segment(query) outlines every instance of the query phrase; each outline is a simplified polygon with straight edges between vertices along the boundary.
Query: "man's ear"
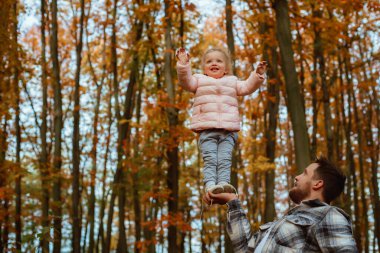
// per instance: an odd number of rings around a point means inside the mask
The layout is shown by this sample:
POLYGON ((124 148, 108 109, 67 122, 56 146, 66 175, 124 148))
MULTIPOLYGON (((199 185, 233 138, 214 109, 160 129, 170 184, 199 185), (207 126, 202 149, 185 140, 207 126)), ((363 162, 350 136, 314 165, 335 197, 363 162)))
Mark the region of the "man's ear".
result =
POLYGON ((320 190, 324 185, 324 181, 322 180, 314 180, 313 184, 312 185, 313 190, 320 190))

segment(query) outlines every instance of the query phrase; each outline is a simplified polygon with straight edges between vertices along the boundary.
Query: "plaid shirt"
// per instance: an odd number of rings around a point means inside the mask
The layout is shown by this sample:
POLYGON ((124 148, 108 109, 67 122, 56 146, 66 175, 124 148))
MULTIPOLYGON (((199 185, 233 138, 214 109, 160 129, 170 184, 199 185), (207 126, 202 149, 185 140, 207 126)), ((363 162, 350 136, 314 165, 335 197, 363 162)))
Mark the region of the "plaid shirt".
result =
POLYGON ((336 207, 331 206, 318 200, 313 200, 305 201, 292 209, 282 218, 276 221, 264 224, 260 228, 255 234, 251 234, 250 224, 241 206, 240 200, 236 199, 227 203, 228 207, 227 216, 227 231, 231 240, 235 252, 243 253, 249 252, 253 252, 257 246, 264 237, 267 230, 271 228, 268 238, 263 247, 262 252, 358 252, 355 241, 352 234, 351 222, 349 216, 342 210, 336 207))

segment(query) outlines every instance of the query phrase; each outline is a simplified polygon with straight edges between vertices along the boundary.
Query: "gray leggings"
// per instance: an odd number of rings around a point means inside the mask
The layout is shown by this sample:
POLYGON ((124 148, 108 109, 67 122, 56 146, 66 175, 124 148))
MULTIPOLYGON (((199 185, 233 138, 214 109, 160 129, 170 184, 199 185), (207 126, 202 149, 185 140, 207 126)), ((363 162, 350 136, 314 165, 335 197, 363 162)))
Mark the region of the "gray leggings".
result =
POLYGON ((230 179, 232 159, 232 152, 236 143, 238 135, 237 132, 233 132, 221 129, 222 130, 216 130, 205 130, 200 133, 198 144, 201 151, 204 163, 203 176, 204 174, 204 183, 208 185, 212 185, 217 184, 223 182, 230 183, 230 179))

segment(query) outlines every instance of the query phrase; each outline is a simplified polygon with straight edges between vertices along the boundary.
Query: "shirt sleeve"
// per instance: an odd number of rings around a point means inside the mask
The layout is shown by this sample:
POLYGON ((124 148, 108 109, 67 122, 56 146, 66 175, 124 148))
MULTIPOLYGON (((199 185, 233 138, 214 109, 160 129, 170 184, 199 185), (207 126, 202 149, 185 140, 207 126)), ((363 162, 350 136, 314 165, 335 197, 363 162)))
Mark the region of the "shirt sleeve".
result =
POLYGON ((177 62, 176 68, 179 81, 179 83, 184 89, 189 91, 195 93, 198 87, 198 79, 191 74, 191 71, 190 62, 184 65, 179 62, 177 62))
POLYGON ((251 231, 250 224, 242 208, 241 209, 241 204, 240 200, 236 199, 228 202, 227 204, 228 208, 227 213, 227 232, 232 243, 233 248, 235 253, 246 253, 248 250, 248 244, 251 244, 250 240, 254 240, 251 231))
POLYGON ((317 223, 315 234, 317 242, 322 252, 358 252, 355 241, 353 237, 351 224, 350 220, 337 210, 332 208, 326 215, 324 219, 318 224, 317 223))
POLYGON ((263 83, 265 80, 265 74, 259 74, 254 71, 252 71, 248 79, 244 81, 237 81, 237 95, 240 96, 248 95, 252 93, 258 89, 263 83))

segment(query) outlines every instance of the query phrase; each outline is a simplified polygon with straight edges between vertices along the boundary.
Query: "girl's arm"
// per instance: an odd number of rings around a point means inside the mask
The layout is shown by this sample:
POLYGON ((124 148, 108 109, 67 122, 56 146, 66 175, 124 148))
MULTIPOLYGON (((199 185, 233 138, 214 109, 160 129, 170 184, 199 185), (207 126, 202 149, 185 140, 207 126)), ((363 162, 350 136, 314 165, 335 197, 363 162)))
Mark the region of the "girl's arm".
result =
POLYGON ((176 68, 179 81, 179 83, 183 88, 187 90, 195 93, 197 89, 198 85, 198 83, 197 79, 193 76, 191 72, 191 68, 189 60, 190 58, 188 53, 182 48, 181 48, 177 50, 176 55, 177 59, 178 59, 176 68))
POLYGON ((259 63, 256 69, 256 71, 251 72, 251 74, 247 80, 243 81, 237 81, 237 95, 240 96, 248 95, 252 93, 258 89, 263 83, 265 80, 265 74, 267 65, 265 61, 259 63))

